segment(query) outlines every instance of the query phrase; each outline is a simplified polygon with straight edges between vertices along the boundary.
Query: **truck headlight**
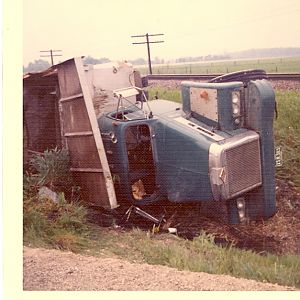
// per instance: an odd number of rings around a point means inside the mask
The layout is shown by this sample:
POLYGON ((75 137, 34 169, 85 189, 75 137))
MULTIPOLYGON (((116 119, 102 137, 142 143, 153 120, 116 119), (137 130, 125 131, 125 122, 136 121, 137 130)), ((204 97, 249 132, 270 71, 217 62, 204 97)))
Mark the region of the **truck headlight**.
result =
POLYGON ((239 113, 239 108, 235 106, 233 106, 233 115, 238 115, 239 113))
POLYGON ((238 91, 233 91, 232 94, 232 115, 235 120, 238 120, 238 122, 234 122, 237 124, 239 123, 239 121, 238 117, 240 117, 240 92, 238 91))
POLYGON ((238 213, 240 221, 243 222, 245 218, 245 199, 243 198, 238 198, 236 201, 237 205, 238 213))
POLYGON ((232 94, 232 103, 235 104, 239 104, 240 100, 240 95, 239 91, 234 91, 232 94))

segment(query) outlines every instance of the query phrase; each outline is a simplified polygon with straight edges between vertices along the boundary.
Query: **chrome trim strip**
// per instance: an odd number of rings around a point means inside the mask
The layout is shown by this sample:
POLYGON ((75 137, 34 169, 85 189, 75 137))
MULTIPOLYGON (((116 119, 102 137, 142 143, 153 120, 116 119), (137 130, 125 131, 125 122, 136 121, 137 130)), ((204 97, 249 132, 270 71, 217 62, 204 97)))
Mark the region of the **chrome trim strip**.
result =
POLYGON ((205 128, 182 117, 178 117, 173 119, 175 120, 175 121, 188 127, 188 128, 198 132, 216 141, 220 141, 225 139, 225 137, 219 135, 213 132, 212 132, 205 128))

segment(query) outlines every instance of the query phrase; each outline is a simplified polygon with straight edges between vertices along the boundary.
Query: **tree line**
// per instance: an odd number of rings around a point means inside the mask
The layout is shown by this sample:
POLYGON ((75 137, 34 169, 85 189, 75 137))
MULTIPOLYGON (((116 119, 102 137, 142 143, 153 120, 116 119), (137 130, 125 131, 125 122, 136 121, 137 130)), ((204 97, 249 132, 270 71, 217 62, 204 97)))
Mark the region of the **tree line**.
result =
MULTIPOLYGON (((152 64, 159 64, 180 63, 180 62, 184 63, 202 61, 217 60, 221 60, 243 58, 247 58, 274 57, 300 56, 300 48, 293 47, 295 48, 289 47, 291 48, 277 48, 255 49, 249 49, 244 51, 236 52, 232 52, 224 54, 217 55, 195 56, 187 56, 181 57, 171 61, 163 59, 156 57, 151 60, 152 64)), ((23 73, 37 72, 42 71, 47 69, 51 66, 49 62, 45 60, 40 59, 30 62, 27 67, 23 67, 23 73)), ((105 57, 99 58, 95 58, 89 55, 84 58, 84 63, 89 64, 101 64, 111 62, 109 58, 105 57)), ((143 58, 139 58, 131 60, 126 61, 135 65, 147 65, 148 61, 143 58)))

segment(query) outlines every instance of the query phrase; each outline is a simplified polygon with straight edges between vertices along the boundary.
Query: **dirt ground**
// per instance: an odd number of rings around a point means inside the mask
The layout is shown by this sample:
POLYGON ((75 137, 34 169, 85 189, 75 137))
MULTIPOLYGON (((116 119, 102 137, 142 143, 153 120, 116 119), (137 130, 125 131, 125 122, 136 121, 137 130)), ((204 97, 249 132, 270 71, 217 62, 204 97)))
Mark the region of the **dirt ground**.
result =
POLYGON ((232 291, 236 290, 241 291, 291 291, 295 289, 289 287, 285 287, 277 285, 236 278, 226 275, 215 275, 204 273, 198 273, 178 270, 163 266, 158 266, 132 263, 115 258, 109 258, 105 257, 101 258, 80 255, 69 252, 64 252, 57 250, 50 250, 24 247, 24 269, 23 289, 29 291, 106 291, 110 290, 127 291, 232 291))
MULTIPOLYGON (((104 256, 99 258, 55 250, 50 250, 24 247, 23 282, 23 290, 44 290, 59 291, 66 290, 79 291, 83 290, 94 291, 120 290, 125 291, 236 291, 295 290, 291 287, 286 287, 239 278, 235 278, 227 275, 217 275, 177 270, 169 267, 144 264, 132 263, 117 258, 104 256)), ((278 212, 274 217, 264 222, 255 222, 245 225, 226 225, 203 215, 197 207, 185 206, 172 206, 164 210, 169 225, 176 227, 180 236, 188 238, 192 238, 202 231, 215 234, 217 244, 233 243, 238 247, 255 251, 259 253, 270 252, 280 254, 290 252, 300 254, 300 190, 280 181, 277 185, 277 200, 278 212)), ((154 223, 145 222, 144 218, 133 216, 127 223, 123 223, 124 229, 130 230, 131 226, 138 226, 143 229, 149 230, 154 223)), ((103 218, 99 217, 99 211, 90 210, 89 219, 94 223, 101 222, 100 226, 111 226, 112 218, 103 213, 103 218)), ((158 209, 152 208, 154 213, 158 209)), ((117 219, 121 222, 122 218, 117 219)))
MULTIPOLYGON (((281 180, 277 180, 276 185, 276 197, 277 213, 268 220, 254 221, 245 224, 231 225, 227 224, 221 220, 222 212, 216 213, 214 205, 211 215, 210 210, 198 204, 173 204, 168 202, 149 205, 142 209, 159 220, 163 215, 166 222, 161 224, 160 232, 168 232, 168 227, 176 228, 177 235, 190 240, 197 236, 202 232, 214 235, 216 243, 223 246, 232 245, 241 249, 251 250, 262 255, 269 253, 280 255, 287 253, 296 254, 300 254, 300 188, 296 188, 281 180)), ((112 224, 116 224, 125 230, 130 230, 137 227, 144 230, 152 230, 154 223, 134 213, 131 214, 128 220, 125 214, 129 206, 124 205, 117 209, 118 213, 111 216, 108 212, 97 209, 89 209, 88 220, 92 223, 104 227, 112 227, 112 224)))

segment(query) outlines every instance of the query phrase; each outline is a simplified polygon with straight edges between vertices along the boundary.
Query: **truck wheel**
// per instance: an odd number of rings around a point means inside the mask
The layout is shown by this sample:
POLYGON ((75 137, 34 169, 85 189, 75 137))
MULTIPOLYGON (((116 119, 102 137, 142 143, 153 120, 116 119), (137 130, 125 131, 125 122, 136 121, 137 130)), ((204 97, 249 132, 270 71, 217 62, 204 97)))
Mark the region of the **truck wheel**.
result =
POLYGON ((254 80, 264 79, 268 79, 268 77, 265 71, 264 70, 256 69, 253 69, 249 70, 245 70, 226 74, 216 77, 210 80, 209 82, 214 83, 230 82, 235 81, 242 81, 246 86, 249 81, 254 80))

